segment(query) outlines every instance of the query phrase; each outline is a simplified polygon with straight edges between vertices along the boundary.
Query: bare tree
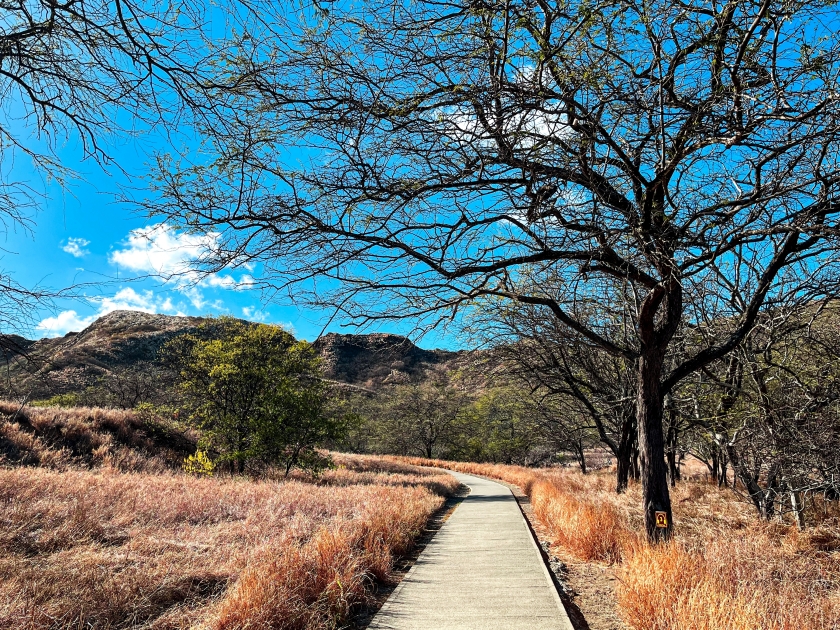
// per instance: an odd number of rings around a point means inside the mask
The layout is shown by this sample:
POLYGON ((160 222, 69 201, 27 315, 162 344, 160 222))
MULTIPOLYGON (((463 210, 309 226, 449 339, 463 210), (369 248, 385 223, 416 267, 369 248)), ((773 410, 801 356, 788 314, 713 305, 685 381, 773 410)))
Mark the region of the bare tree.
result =
POLYGON ((704 387, 694 387, 705 411, 697 424, 706 430, 707 450, 723 461, 723 475, 726 463, 731 464, 735 478, 761 517, 769 518, 789 511, 801 528, 805 526, 804 503, 818 493, 835 499, 840 489, 840 465, 836 445, 840 437, 838 376, 840 368, 840 338, 837 331, 838 305, 832 300, 796 309, 775 309, 762 315, 757 325, 728 359, 704 370, 704 387))
POLYGON ((765 304, 793 296, 804 299, 833 289, 837 258, 840 91, 840 18, 834 8, 818 0, 652 1, 453 0, 449 2, 376 0, 359 5, 335 4, 328 13, 267 11, 247 29, 217 80, 228 116, 204 128, 212 164, 180 167, 161 158, 162 198, 150 210, 179 227, 221 234, 207 270, 248 261, 262 264, 263 282, 275 291, 296 285, 297 297, 331 305, 356 324, 409 317, 421 327, 450 320, 481 298, 491 297, 540 306, 593 347, 636 365, 636 409, 646 531, 651 540, 670 537, 672 523, 663 436, 664 397, 686 377, 735 349, 755 324, 765 304), (664 361, 680 326, 728 316, 734 321, 724 338, 699 338, 693 352, 672 366, 664 361), (582 322, 573 313, 597 311, 618 288, 633 299, 633 337, 621 345, 608 338, 609 312, 582 322), (737 310, 727 301, 734 283, 745 302, 737 310), (668 528, 656 528, 656 512, 666 512, 668 528), (562 280, 542 289, 544 276, 562 280))
MULTIPOLYGON (((184 116, 200 115, 214 105, 205 98, 208 50, 203 41, 204 7, 201 2, 149 0, 8 0, 0 8, 0 229, 28 232, 33 227, 33 213, 44 201, 46 181, 68 187, 76 173, 58 153, 69 142, 78 142, 82 159, 92 159, 102 167, 121 168, 115 143, 159 126, 170 133, 184 123, 184 116), (13 174, 16 162, 30 162, 32 176, 27 180, 13 174)), ((55 290, 47 287, 24 287, 0 271, 0 323, 6 331, 25 328, 36 306, 48 306, 55 298, 80 297, 86 286, 55 290)), ((0 342, 10 344, 13 338, 6 336, 0 342)))
MULTIPOLYGON (((203 6, 191 1, 168 2, 136 0, 11 0, 0 7, 0 96, 4 105, 4 122, 0 135, 6 160, 16 151, 30 157, 40 174, 60 178, 72 171, 55 155, 55 149, 63 140, 78 139, 85 158, 91 157, 107 164, 113 161, 107 145, 111 135, 163 123, 171 126, 173 117, 186 111, 184 105, 207 104, 194 89, 202 87, 202 50, 203 6), (130 117, 122 126, 118 119, 125 113, 130 117)), ((16 188, 12 182, 2 181, 4 190, 10 193, 16 188)), ((16 203, 5 206, 12 213, 16 203)))
MULTIPOLYGON (((505 360, 511 373, 526 383, 535 396, 553 401, 553 406, 563 410, 560 414, 538 414, 545 428, 574 448, 583 464, 583 443, 591 441, 591 433, 616 457, 616 492, 624 492, 631 477, 637 478, 637 468, 636 377, 635 365, 625 357, 600 352, 585 338, 571 330, 549 312, 537 305, 500 303, 489 300, 482 307, 470 328, 498 346, 498 352, 505 360)), ((617 292, 619 302, 613 306, 609 336, 612 343, 627 343, 626 336, 634 334, 626 297, 617 292)), ((571 312, 577 321, 586 322, 591 318, 584 312, 571 312)), ((593 316, 602 317, 604 311, 599 309, 593 316)))
POLYGON ((404 455, 413 454, 428 458, 439 457, 453 447, 457 441, 459 430, 458 422, 459 416, 468 403, 463 393, 442 383, 432 383, 400 385, 390 388, 382 398, 388 402, 382 406, 380 420, 383 431, 380 440, 386 451, 404 455))

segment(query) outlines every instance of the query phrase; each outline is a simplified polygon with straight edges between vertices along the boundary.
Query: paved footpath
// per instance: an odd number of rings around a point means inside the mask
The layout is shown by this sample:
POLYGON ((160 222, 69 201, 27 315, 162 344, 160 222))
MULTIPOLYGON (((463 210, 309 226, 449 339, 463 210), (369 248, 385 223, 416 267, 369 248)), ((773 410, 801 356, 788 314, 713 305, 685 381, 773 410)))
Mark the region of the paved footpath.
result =
POLYGON ((368 630, 573 630, 547 569, 515 499, 507 487, 485 479, 451 472, 460 482, 470 487, 471 491, 424 549, 417 561, 374 618, 368 630))

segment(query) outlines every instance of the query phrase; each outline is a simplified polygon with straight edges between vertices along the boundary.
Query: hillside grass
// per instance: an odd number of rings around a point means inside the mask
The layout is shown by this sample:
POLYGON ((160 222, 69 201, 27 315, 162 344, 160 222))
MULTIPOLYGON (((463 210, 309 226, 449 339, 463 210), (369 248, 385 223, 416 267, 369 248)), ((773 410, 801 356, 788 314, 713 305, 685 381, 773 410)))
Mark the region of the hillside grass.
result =
POLYGON ((79 468, 102 468, 125 472, 140 472, 159 473, 179 468, 184 458, 195 451, 196 435, 188 429, 179 425, 176 420, 136 411, 81 407, 33 407, 0 400, 0 466, 36 466, 59 470, 79 468))
POLYGON ((126 628, 286 629, 317 630, 341 627, 355 609, 368 601, 373 583, 391 581, 394 559, 408 551, 428 519, 459 486, 451 476, 373 457, 334 455, 336 467, 315 478, 300 472, 283 481, 225 477, 195 478, 177 470, 177 449, 162 456, 155 453, 155 438, 135 413, 103 410, 26 409, 15 416, 16 408, 0 405, 0 545, 0 628, 31 630, 92 628, 115 630, 126 628))
POLYGON ((634 630, 834 630, 840 627, 840 525, 835 506, 827 506, 821 525, 801 532, 789 524, 758 522, 750 508, 730 491, 699 480, 681 482, 672 493, 676 535, 672 543, 651 548, 642 538, 641 488, 634 484, 624 495, 615 495, 613 477, 607 473, 583 475, 573 471, 553 469, 531 469, 513 466, 462 463, 414 458, 393 458, 404 463, 445 468, 498 479, 519 486, 529 495, 535 514, 558 544, 582 560, 615 565, 618 578, 617 594, 619 610, 626 624, 634 630))

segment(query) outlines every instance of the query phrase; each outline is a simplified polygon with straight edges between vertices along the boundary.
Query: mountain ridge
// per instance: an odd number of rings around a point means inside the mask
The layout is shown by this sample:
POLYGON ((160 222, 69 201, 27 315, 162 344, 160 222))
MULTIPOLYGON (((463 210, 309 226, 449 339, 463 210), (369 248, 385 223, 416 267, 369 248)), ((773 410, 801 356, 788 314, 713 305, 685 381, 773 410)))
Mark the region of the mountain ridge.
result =
MULTIPOLYGON (((177 335, 191 332, 210 318, 153 314, 138 311, 118 310, 104 315, 81 331, 68 333, 62 337, 33 340, 15 336, 14 343, 24 352, 6 360, 9 390, 18 396, 27 395, 32 399, 47 398, 56 395, 82 391, 98 380, 121 370, 142 368, 153 364, 160 349, 167 341, 177 335)), ((312 346, 321 357, 325 376, 337 382, 372 388, 383 385, 422 381, 432 375, 458 369, 478 351, 427 350, 419 347, 406 337, 387 333, 349 334, 329 333, 312 342, 312 346)))

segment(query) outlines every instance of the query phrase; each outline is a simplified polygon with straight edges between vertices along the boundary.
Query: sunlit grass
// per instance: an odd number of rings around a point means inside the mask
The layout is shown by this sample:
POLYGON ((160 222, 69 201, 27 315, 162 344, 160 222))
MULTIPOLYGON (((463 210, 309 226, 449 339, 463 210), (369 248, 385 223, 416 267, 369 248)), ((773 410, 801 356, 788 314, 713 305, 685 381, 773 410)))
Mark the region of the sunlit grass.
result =
POLYGON ((198 479, 181 473, 122 473, 113 469, 56 471, 42 468, 0 469, 0 627, 17 629, 146 627, 153 628, 331 628, 346 618, 352 608, 364 602, 372 579, 388 580, 394 558, 407 550, 429 516, 443 504, 442 493, 458 487, 451 477, 384 462, 378 470, 375 459, 341 456, 339 468, 318 479, 306 478, 280 482, 225 478, 198 479))
POLYGON ((559 545, 583 560, 615 564, 618 578, 617 596, 620 614, 633 630, 836 630, 840 624, 840 525, 836 519, 828 516, 819 526, 802 533, 789 524, 759 522, 746 504, 727 489, 721 489, 699 480, 680 483, 672 495, 677 532, 673 543, 652 547, 639 536, 642 522, 640 488, 633 484, 624 496, 612 492, 613 480, 608 473, 583 475, 574 471, 403 458, 406 463, 431 465, 499 479, 520 486, 529 495, 536 515, 559 545))

